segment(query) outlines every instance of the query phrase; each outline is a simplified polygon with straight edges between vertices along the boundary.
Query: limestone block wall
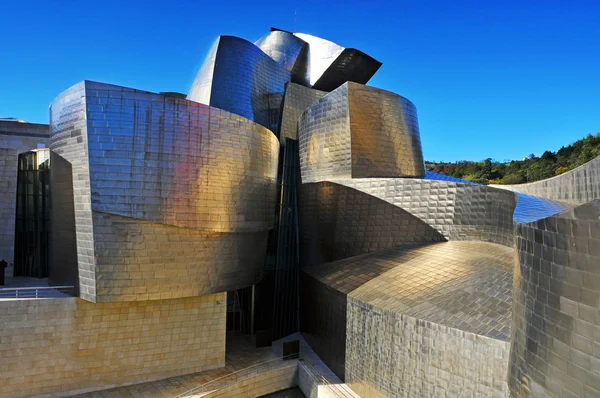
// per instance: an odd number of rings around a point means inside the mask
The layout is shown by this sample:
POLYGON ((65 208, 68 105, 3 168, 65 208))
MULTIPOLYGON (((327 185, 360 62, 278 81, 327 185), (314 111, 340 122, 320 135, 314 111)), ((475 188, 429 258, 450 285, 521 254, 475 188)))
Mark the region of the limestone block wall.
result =
POLYGON ((226 292, 208 296, 165 300, 98 304, 75 298, 35 300, 0 300, 0 318, 2 322, 2 333, 0 337, 0 397, 12 398, 100 389, 126 384, 131 384, 202 371, 225 365, 226 292))
POLYGON ((551 200, 570 202, 579 204, 583 204, 596 199, 600 199, 600 156, 585 164, 558 176, 543 180, 525 184, 507 185, 490 185, 495 188, 511 190, 551 200))
POLYGON ((515 269, 515 284, 513 304, 513 330, 509 382, 512 394, 519 397, 591 397, 600 396, 600 291, 600 199, 560 214, 528 224, 518 224, 516 228, 518 263, 515 269))
POLYGON ((262 372, 254 376, 247 378, 223 388, 221 388, 215 391, 202 396, 205 398, 210 398, 249 397, 258 397, 294 387, 298 386, 298 360, 290 360, 274 369, 262 372))
POLYGON ((0 204, 0 252, 0 260, 6 260, 10 267, 6 269, 8 276, 12 275, 14 256, 14 242, 17 180, 18 154, 40 147, 47 147, 49 142, 49 125, 16 122, 12 121, 0 121, 0 204))

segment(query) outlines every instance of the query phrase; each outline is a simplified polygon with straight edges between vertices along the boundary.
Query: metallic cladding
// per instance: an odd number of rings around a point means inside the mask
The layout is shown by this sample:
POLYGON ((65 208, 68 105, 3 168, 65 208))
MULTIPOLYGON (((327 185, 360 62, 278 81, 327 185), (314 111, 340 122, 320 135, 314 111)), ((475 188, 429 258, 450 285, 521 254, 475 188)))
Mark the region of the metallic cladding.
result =
POLYGON ((351 82, 347 82, 335 90, 316 101, 303 113, 298 123, 302 182, 315 182, 333 178, 406 177, 422 177, 425 173, 416 110, 411 102, 393 93, 351 82))
POLYGON ((290 72, 292 81, 299 84, 308 85, 308 81, 309 77, 307 68, 308 44, 301 39, 288 32, 273 29, 270 33, 264 36, 254 43, 260 49, 290 72))
POLYGON ((495 188, 504 189, 535 196, 554 201, 563 202, 567 202, 575 204, 583 204, 600 198, 600 155, 594 159, 578 167, 563 174, 547 179, 530 183, 511 185, 490 185, 495 188))
POLYGON ((274 60, 253 44, 243 39, 231 36, 220 36, 212 48, 199 71, 193 83, 188 96, 189 100, 212 106, 244 117, 267 128, 271 128, 269 121, 269 94, 278 93, 283 93, 285 83, 291 80, 291 72, 274 60))
POLYGON ((66 91, 51 106, 51 149, 72 164, 74 181, 75 217, 81 297, 93 301, 122 301, 182 297, 208 294, 249 286, 261 279, 268 230, 273 226, 279 142, 269 130, 235 114, 182 99, 111 85, 85 81, 66 91))
POLYGON ((281 113, 281 121, 279 133, 280 140, 287 138, 297 140, 298 136, 297 131, 298 121, 303 112, 314 102, 327 94, 327 92, 316 90, 290 82, 286 84, 281 113))
POLYGON ((600 361, 600 220, 600 201, 596 200, 552 217, 527 224, 518 224, 516 228, 516 245, 518 260, 516 268, 513 307, 513 319, 514 323, 510 361, 509 384, 513 395, 519 397, 568 397, 600 396, 600 376, 597 371, 600 361))

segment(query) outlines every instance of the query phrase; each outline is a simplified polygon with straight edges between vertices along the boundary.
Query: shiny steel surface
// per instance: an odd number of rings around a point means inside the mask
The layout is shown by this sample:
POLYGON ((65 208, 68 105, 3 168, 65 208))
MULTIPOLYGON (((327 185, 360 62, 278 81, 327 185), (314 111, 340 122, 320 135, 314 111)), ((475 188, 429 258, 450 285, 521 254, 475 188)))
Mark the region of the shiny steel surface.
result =
POLYGON ((308 55, 308 44, 291 33, 279 30, 272 30, 270 33, 264 36, 254 43, 259 48, 274 60, 290 72, 292 81, 307 86, 309 82, 307 59, 308 55))
POLYGON ((301 33, 295 33, 294 35, 307 43, 309 47, 308 65, 309 73, 309 83, 311 86, 315 84, 337 58, 341 55, 344 50, 344 47, 330 41, 312 35, 301 33))
POLYGON ((315 182, 333 178, 404 177, 421 177, 425 174, 416 110, 413 104, 402 97, 387 91, 348 82, 315 102, 301 115, 298 125, 302 182, 315 182))
POLYGON ((600 375, 597 370, 600 365, 600 229, 600 201, 596 200, 560 214, 530 224, 520 224, 516 227, 518 263, 516 268, 513 316, 514 322, 509 383, 513 394, 518 397, 593 397, 600 396, 600 375))
POLYGON ((240 38, 229 36, 220 36, 210 50, 193 83, 188 96, 189 100, 212 106, 242 116, 263 126, 271 128, 269 120, 269 94, 278 93, 283 93, 285 83, 291 80, 291 72, 267 55, 252 43, 240 38))
POLYGON ((279 142, 269 130, 234 114, 179 98, 116 86, 86 81, 67 90, 51 106, 51 149, 73 164, 77 249, 82 296, 93 301, 112 301, 180 297, 213 293, 250 285, 260 279, 267 232, 273 224, 279 142))
POLYGON ((281 124, 279 134, 280 141, 285 138, 298 139, 297 129, 298 121, 303 112, 314 102, 327 94, 327 92, 316 90, 290 82, 286 84, 285 94, 284 94, 282 106, 281 124))

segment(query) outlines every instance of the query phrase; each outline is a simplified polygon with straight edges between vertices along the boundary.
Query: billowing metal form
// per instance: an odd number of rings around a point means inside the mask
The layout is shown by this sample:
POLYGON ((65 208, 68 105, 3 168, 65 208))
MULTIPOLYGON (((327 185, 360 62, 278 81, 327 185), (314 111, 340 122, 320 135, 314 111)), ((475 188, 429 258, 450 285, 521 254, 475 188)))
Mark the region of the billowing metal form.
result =
POLYGON ((309 45, 308 65, 309 77, 309 82, 312 88, 319 90, 330 91, 335 89, 347 81, 366 84, 383 64, 361 51, 351 48, 347 49, 327 40, 307 34, 299 33, 295 33, 295 36, 301 39, 309 45))
POLYGON ((117 86, 85 81, 66 91, 51 106, 51 149, 73 165, 76 231, 81 297, 93 301, 114 301, 182 297, 214 293, 248 286, 260 280, 267 232, 273 226, 274 204, 279 142, 270 131, 238 115, 182 99, 117 86))
POLYGON ((360 396, 393 396, 400 393, 410 396, 506 396, 508 391, 506 382, 511 324, 512 276, 512 249, 492 244, 477 242, 446 242, 431 245, 394 248, 306 269, 304 278, 311 290, 313 296, 302 295, 302 312, 316 321, 303 323, 304 331, 310 344, 335 369, 345 369, 345 380, 360 396), (336 335, 341 322, 346 322, 346 332, 336 335), (321 303, 312 297, 329 297, 328 302, 321 303), (345 336, 345 344, 339 340, 345 336))
POLYGON ((280 130, 279 135, 280 141, 285 138, 298 139, 297 129, 298 121, 303 112, 314 102, 328 93, 326 92, 313 89, 289 82, 286 86, 285 94, 283 98, 280 130))
POLYGON ((254 44, 243 39, 231 36, 220 36, 211 48, 193 83, 188 96, 189 100, 212 106, 242 116, 263 126, 271 128, 269 118, 269 94, 284 92, 284 86, 291 78, 291 72, 263 52, 254 44))
POLYGON ((264 36, 254 43, 260 49, 290 72, 292 81, 299 84, 308 85, 309 76, 307 68, 308 44, 301 39, 288 32, 271 28, 271 32, 264 36))
POLYGON ((298 125, 302 179, 303 183, 320 181, 333 178, 404 177, 422 177, 425 173, 416 110, 411 102, 402 97, 387 91, 348 82, 315 102, 301 116, 298 125))
POLYGON ((600 397, 600 375, 598 371, 600 356, 600 200, 596 200, 563 213, 533 223, 516 225, 518 263, 516 268, 513 307, 514 324, 511 353, 509 385, 514 396, 551 397, 600 397))
POLYGON ((492 185, 493 187, 501 189, 506 189, 521 193, 532 195, 555 201, 572 203, 577 204, 583 204, 600 198, 600 156, 580 166, 561 175, 547 179, 530 183, 511 185, 492 185))

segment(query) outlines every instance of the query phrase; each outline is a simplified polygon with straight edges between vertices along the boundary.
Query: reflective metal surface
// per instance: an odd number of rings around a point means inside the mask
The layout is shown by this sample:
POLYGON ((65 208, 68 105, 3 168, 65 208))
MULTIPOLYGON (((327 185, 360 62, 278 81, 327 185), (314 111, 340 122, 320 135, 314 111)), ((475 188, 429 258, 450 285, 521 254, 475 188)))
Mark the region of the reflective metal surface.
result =
POLYGON ((366 54, 356 49, 347 49, 332 42, 312 35, 301 33, 295 33, 295 35, 307 43, 309 52, 308 59, 309 82, 312 87, 319 90, 330 91, 335 89, 347 81, 356 82, 362 84, 366 84, 379 68, 383 64, 366 54))
POLYGON ((448 242, 430 245, 395 248, 314 267, 304 268, 304 278, 312 288, 312 297, 330 297, 325 303, 303 295, 302 310, 314 318, 305 333, 308 341, 316 341, 316 351, 329 359, 342 359, 342 364, 334 362, 333 367, 345 366, 345 380, 360 396, 401 396, 405 394, 413 396, 507 396, 508 389, 506 380, 511 322, 512 276, 512 254, 509 248, 487 243, 467 242, 448 242), (346 322, 346 343, 339 348, 336 324, 346 322))
POLYGON ((82 297, 94 301, 113 301, 179 297, 207 294, 250 285, 261 279, 267 231, 273 226, 274 204, 279 142, 269 130, 232 113, 175 97, 87 81, 65 91, 51 106, 51 149, 71 163, 73 168, 78 262, 82 297))
POLYGON ((289 82, 286 87, 281 110, 281 123, 279 133, 280 141, 285 138, 298 139, 297 128, 299 119, 302 114, 312 103, 326 95, 327 92, 316 90, 289 82))
POLYGON ((600 198, 600 156, 578 167, 558 176, 543 180, 525 184, 507 185, 491 185, 496 188, 512 190, 518 192, 560 202, 569 202, 575 204, 583 204, 600 198))
POLYGON ((308 55, 308 44, 291 33, 279 30, 272 30, 270 33, 264 36, 254 43, 260 49, 290 72, 292 81, 307 86, 309 82, 307 59, 308 55))
POLYGON ((514 322, 509 383, 514 396, 587 397, 600 396, 600 376, 598 371, 600 364, 600 224, 600 201, 596 200, 563 213, 534 223, 520 224, 516 227, 518 263, 516 268, 514 302, 514 322))
POLYGON ((298 130, 300 145, 300 158, 303 183, 320 181, 333 178, 402 177, 421 177, 425 174, 416 110, 411 102, 400 96, 387 91, 348 82, 315 102, 302 114, 298 124, 298 130))
POLYGON ((283 93, 285 83, 291 80, 291 72, 263 52, 255 45, 243 39, 231 36, 220 36, 212 47, 197 75, 188 94, 189 100, 212 106, 242 116, 263 126, 271 128, 269 121, 269 94, 278 93, 283 93))

